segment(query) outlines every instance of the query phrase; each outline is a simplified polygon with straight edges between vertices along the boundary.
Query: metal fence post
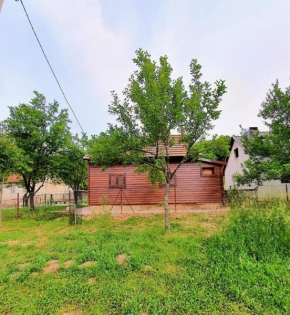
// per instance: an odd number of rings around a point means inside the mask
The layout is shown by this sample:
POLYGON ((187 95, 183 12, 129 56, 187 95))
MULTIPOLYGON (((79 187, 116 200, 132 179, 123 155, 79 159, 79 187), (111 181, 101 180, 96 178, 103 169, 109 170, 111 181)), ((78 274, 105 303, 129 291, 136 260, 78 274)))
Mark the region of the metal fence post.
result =
POLYGON ((19 219, 20 217, 19 204, 19 193, 17 193, 17 217, 15 218, 19 219))
POLYGON ((74 223, 76 226, 77 222, 77 217, 76 213, 77 207, 76 209, 76 204, 73 205, 74 217, 74 223))

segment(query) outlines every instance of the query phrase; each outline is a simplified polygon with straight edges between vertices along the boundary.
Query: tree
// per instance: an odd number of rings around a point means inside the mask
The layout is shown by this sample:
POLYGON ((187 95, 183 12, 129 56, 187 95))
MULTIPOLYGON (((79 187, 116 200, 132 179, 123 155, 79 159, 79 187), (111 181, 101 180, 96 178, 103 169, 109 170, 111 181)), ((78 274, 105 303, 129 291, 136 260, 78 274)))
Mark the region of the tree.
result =
POLYGON ((76 205, 78 202, 78 190, 87 188, 87 163, 82 159, 85 155, 86 151, 87 141, 88 141, 87 137, 84 133, 81 138, 77 135, 70 137, 65 149, 60 155, 56 157, 55 165, 59 178, 74 191, 74 198, 76 205))
POLYGON ((44 95, 34 91, 35 97, 27 104, 20 104, 19 106, 9 107, 10 111, 10 117, 5 121, 8 135, 12 138, 16 145, 23 153, 24 158, 23 163, 14 170, 22 176, 23 184, 26 189, 30 202, 30 209, 34 211, 34 196, 43 186, 46 179, 55 177, 55 171, 53 167, 54 156, 60 153, 63 149, 69 133, 68 122, 69 122, 67 109, 59 110, 59 105, 57 101, 47 104, 44 95), (40 184, 38 188, 36 190, 36 184, 40 184))
POLYGON ((243 173, 233 175, 238 185, 249 184, 255 182, 261 185, 264 181, 271 180, 280 180, 283 182, 290 182, 290 86, 283 92, 279 86, 279 82, 277 80, 267 94, 266 99, 262 104, 259 116, 263 118, 265 125, 271 130, 268 132, 258 132, 254 134, 246 135, 242 136, 243 145, 247 154, 249 154, 249 159, 243 164, 243 173))
POLYGON ((170 231, 168 200, 170 183, 176 173, 183 163, 187 161, 194 161, 198 157, 191 155, 191 149, 196 142, 204 137, 213 127, 212 122, 220 116, 219 104, 226 89, 224 81, 220 80, 215 82, 214 90, 209 83, 201 81, 201 67, 194 58, 189 66, 192 79, 187 93, 181 77, 175 80, 171 78, 173 69, 168 62, 167 57, 160 57, 159 64, 151 60, 151 56, 141 49, 135 52, 137 57, 133 60, 138 69, 130 77, 128 86, 123 91, 124 98, 122 102, 116 93, 112 92, 113 100, 109 106, 109 113, 115 116, 119 125, 109 124, 108 130, 97 138, 91 150, 92 162, 107 167, 119 161, 125 165, 130 164, 137 166, 137 172, 148 172, 149 178, 153 184, 160 179, 166 181, 164 198, 165 228, 170 231), (180 130, 182 125, 184 134, 180 140, 186 146, 186 155, 174 169, 170 162, 169 148, 175 143, 170 134, 172 130, 180 130))
POLYGON ((230 142, 231 138, 228 136, 221 136, 215 135, 209 140, 203 140, 197 143, 193 146, 192 150, 197 152, 199 154, 204 158, 214 160, 225 161, 228 156, 229 156, 230 152, 230 142))
POLYGON ((18 148, 13 140, 8 135, 4 133, 0 133, 0 176, 2 184, 1 185, 1 190, 0 207, 2 203, 2 197, 4 186, 5 181, 9 175, 13 174, 15 169, 23 163, 23 158, 24 160, 23 154, 19 148, 18 148))

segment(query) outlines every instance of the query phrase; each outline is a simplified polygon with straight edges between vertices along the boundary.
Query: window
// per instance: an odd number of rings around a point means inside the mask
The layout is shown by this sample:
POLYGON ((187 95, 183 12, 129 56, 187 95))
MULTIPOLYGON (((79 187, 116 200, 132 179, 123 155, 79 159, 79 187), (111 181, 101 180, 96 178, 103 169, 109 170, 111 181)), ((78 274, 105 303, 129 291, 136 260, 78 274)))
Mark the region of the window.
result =
POLYGON ((215 176, 215 171, 214 167, 202 167, 201 170, 201 176, 215 176))
POLYGON ((235 150, 234 148, 234 152, 235 158, 238 158, 239 156, 239 152, 237 147, 235 150))
POLYGON ((11 193, 15 193, 15 185, 13 185, 9 188, 11 189, 11 193))
POLYGON ((124 174, 109 174, 109 188, 117 188, 121 189, 122 188, 126 188, 126 175, 124 174))

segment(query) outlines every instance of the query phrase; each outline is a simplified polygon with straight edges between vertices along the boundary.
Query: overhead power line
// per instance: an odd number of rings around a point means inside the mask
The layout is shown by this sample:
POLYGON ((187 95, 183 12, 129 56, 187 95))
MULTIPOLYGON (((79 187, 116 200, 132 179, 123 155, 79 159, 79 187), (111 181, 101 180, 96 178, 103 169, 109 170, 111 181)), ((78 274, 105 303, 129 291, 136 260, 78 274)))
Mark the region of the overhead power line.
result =
MULTIPOLYGON (((34 34, 37 40, 43 54, 46 60, 53 75, 63 95, 65 100, 72 112, 79 126, 83 133, 84 133, 84 131, 75 113, 66 96, 55 73, 50 63, 38 37, 33 26, 22 0, 20 0, 21 3, 28 20, 34 34)), ((17 1, 19 0, 15 0, 17 1)))

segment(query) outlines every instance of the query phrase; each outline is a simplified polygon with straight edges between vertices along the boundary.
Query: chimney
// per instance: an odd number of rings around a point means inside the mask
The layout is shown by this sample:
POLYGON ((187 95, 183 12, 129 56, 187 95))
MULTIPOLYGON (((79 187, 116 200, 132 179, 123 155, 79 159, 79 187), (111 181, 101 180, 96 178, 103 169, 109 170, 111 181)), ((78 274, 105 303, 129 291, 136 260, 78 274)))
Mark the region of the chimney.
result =
POLYGON ((249 127, 248 129, 244 129, 243 131, 243 135, 250 135, 252 132, 252 134, 256 134, 258 131, 258 127, 249 127))

